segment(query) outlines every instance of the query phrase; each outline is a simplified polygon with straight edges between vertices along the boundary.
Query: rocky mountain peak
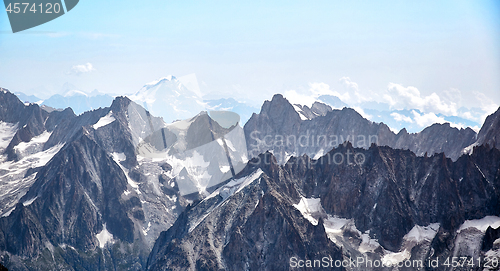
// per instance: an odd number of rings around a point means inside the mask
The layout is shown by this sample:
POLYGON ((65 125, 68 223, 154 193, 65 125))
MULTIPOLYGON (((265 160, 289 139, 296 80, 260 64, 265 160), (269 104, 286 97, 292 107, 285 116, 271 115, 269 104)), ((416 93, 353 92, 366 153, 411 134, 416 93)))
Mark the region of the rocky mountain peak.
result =
POLYGON ((500 148, 500 107, 497 111, 487 117, 482 127, 481 128, 477 137, 477 141, 476 145, 482 145, 487 143, 490 147, 500 148))
POLYGON ((280 93, 273 96, 272 101, 265 101, 260 112, 264 115, 270 120, 274 127, 278 128, 283 127, 283 124, 288 123, 292 124, 300 122, 300 117, 293 107, 293 105, 284 97, 280 93))

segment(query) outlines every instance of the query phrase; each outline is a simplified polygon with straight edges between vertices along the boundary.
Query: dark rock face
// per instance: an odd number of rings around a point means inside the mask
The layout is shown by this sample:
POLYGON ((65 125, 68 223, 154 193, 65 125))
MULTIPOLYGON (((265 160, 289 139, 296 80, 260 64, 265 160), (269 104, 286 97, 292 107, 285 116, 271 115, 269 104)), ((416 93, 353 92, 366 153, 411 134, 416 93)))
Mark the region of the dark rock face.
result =
MULTIPOLYGON (((290 155, 298 156, 306 154, 312 157, 317 155, 318 157, 346 141, 352 142, 357 147, 368 148, 372 142, 381 145, 386 145, 393 140, 394 135, 386 125, 373 123, 363 118, 353 109, 345 108, 341 110, 328 111, 322 116, 317 116, 311 120, 302 120, 291 104, 282 95, 275 95, 271 101, 265 101, 260 114, 254 114, 244 127, 250 158, 271 149, 279 162, 283 164, 290 155)), ((318 108, 321 106, 317 105, 312 108, 318 108)))
POLYGON ((340 110, 334 110, 323 104, 315 102, 310 110, 307 106, 297 106, 302 114, 306 119, 302 119, 292 105, 282 96, 278 94, 270 101, 266 101, 262 107, 260 114, 254 114, 244 126, 245 133, 250 156, 253 157, 267 150, 272 150, 278 160, 284 163, 291 154, 298 156, 305 154, 311 157, 319 157, 333 148, 347 141, 351 142, 355 147, 368 148, 373 143, 382 146, 389 146, 394 148, 411 150, 419 156, 429 155, 444 152, 446 156, 456 160, 462 153, 463 149, 476 141, 476 133, 470 128, 460 130, 452 127, 448 124, 435 124, 416 134, 409 134, 404 129, 396 135, 383 123, 374 123, 364 118, 353 109, 347 108, 340 110))
POLYGON ((390 145, 391 147, 401 149, 408 149, 410 150, 419 156, 424 156, 426 152, 429 155, 443 152, 446 156, 455 160, 462 155, 463 149, 476 141, 476 134, 471 128, 462 129, 452 128, 448 122, 443 124, 434 124, 415 134, 408 134, 405 129, 399 132, 395 138, 395 142, 390 145))
MULTIPOLYGON (((127 179, 120 167, 91 139, 84 132, 78 139, 65 146, 48 164, 39 171, 35 182, 26 195, 21 198, 20 202, 10 216, 0 219, 2 240, 0 246, 6 251, 14 255, 22 255, 34 258, 39 256, 43 258, 45 249, 50 249, 54 247, 69 246, 78 251, 92 251, 99 247, 100 243, 96 235, 104 230, 110 233, 115 241, 120 241, 124 244, 130 244, 134 242, 134 224, 130 217, 135 212, 142 212, 139 200, 133 197, 124 197, 123 193, 127 188, 127 179)), ((140 262, 146 251, 129 256, 140 262)))
POLYGON ((316 102, 314 102, 310 109, 307 105, 300 105, 298 104, 294 105, 300 109, 301 110, 297 113, 304 115, 302 116, 308 119, 312 119, 318 116, 325 116, 328 112, 332 111, 332 108, 328 105, 322 103, 316 102))
POLYGON ((482 127, 477 137, 477 145, 482 145, 487 144, 491 147, 500 148, 500 107, 496 112, 486 118, 485 122, 482 127))
MULTIPOLYGON (((413 247, 411 258, 418 259, 466 255, 461 249, 460 239, 466 236, 478 236, 479 251, 484 234, 468 230, 457 235, 457 230, 465 220, 479 219, 489 215, 499 216, 500 212, 500 150, 476 147, 472 156, 463 156, 455 162, 441 154, 430 157, 418 157, 410 151, 373 146, 367 150, 353 147, 348 144, 338 147, 316 161, 305 156, 290 159, 284 166, 277 165, 275 158, 269 153, 254 158, 243 172, 236 177, 252 181, 238 193, 231 192, 231 182, 220 188, 212 197, 198 203, 186 210, 169 230, 161 234, 148 260, 148 269, 153 270, 239 270, 243 269, 276 270, 289 270, 289 258, 315 259, 323 257, 325 253, 339 259, 358 254, 347 247, 342 249, 328 239, 324 219, 320 217, 316 226, 304 218, 295 207, 302 197, 319 199, 327 215, 354 220, 356 228, 377 240, 384 249, 390 251, 402 251, 403 239, 415 225, 427 225, 439 222, 439 230, 431 242, 413 247), (333 157, 348 154, 365 158, 363 163, 357 160, 337 164, 333 157), (249 177, 256 172, 258 176, 249 177)), ((495 239, 494 233, 486 233, 484 243, 489 244, 495 239)), ((352 238, 359 238, 358 233, 352 232, 352 238)), ((385 255, 376 250, 374 255, 385 255)))
MULTIPOLYGON (((75 116, 72 110, 46 112, 35 105, 25 106, 22 102, 18 108, 40 124, 38 133, 45 136, 44 141, 39 139, 40 148, 26 154, 27 159, 13 162, 13 170, 2 170, 1 188, 10 192, 1 200, 13 208, 3 209, 0 219, 0 261, 11 270, 143 270, 150 250, 159 233, 169 227, 188 203, 180 196, 178 188, 168 174, 173 168, 165 161, 156 163, 147 158, 138 162, 128 116, 131 100, 119 96, 109 108, 102 108, 75 116), (11 182, 17 179, 18 184, 13 189, 11 182)), ((22 124, 21 120, 14 119, 6 113, 5 118, 22 124)), ((31 138, 26 138, 28 146, 33 143, 35 132, 31 138)), ((2 92, 0 97, 9 97, 9 92, 2 92)), ((14 135, 11 145, 16 146, 14 135)), ((25 127, 31 127, 29 121, 25 127)), ((0 110, 5 107, 0 103, 0 110)))
POLYGON ((478 219, 488 215, 497 215, 499 208, 499 192, 498 173, 500 158, 498 150, 488 151, 484 148, 476 149, 481 152, 472 157, 465 156, 454 162, 440 154, 428 158, 416 157, 412 152, 395 150, 387 147, 372 147, 368 150, 351 149, 349 145, 339 147, 317 161, 316 165, 309 169, 293 159, 284 168, 289 168, 293 175, 299 174, 296 178, 300 180, 311 180, 301 185, 307 197, 319 197, 327 213, 355 219, 357 228, 363 231, 370 230, 370 235, 379 240, 380 244, 391 250, 397 250, 403 237, 415 224, 426 225, 433 223, 441 223, 442 227, 448 230, 454 229, 467 219, 478 219), (360 166, 355 164, 349 165, 345 163, 332 167, 328 157, 349 152, 363 154, 366 162, 360 166), (490 161, 486 161, 483 157, 489 157, 490 161))
POLYGON ((17 123, 18 129, 5 150, 3 151, 7 156, 7 160, 15 160, 19 158, 14 149, 15 146, 22 142, 28 142, 33 138, 41 134, 46 131, 51 131, 63 120, 62 116, 65 115, 67 116, 72 114, 72 112, 53 112, 49 114, 48 112, 42 109, 36 104, 24 105, 17 97, 17 96, 4 89, 0 88, 0 104, 2 105, 0 108, 0 120, 9 123, 17 123))
MULTIPOLYGON (((102 108, 84 113, 76 116, 71 109, 47 112, 34 105, 27 106, 19 102, 19 109, 33 118, 40 129, 22 141, 17 141, 14 132, 10 150, 31 149, 20 153, 24 156, 14 157, 13 166, 0 171, 0 186, 5 192, 0 201, 7 204, 0 209, 0 261, 13 270, 144 270, 147 256, 160 233, 170 227, 189 202, 181 192, 178 178, 171 173, 178 170, 179 164, 170 165, 165 157, 140 156, 138 149, 139 143, 161 150, 178 141, 179 134, 174 134, 160 118, 153 117, 145 110, 125 97, 117 97, 109 108, 102 108), (165 140, 157 141, 148 139, 163 138, 164 133, 165 140)), ((189 121, 183 139, 188 147, 197 147, 203 143, 220 144, 213 140, 236 130, 234 126, 227 129, 217 125, 205 112, 189 121)), ((5 118, 18 124, 22 122, 5 113, 5 118)), ((11 123, 4 126, 13 131, 17 126, 11 123)), ((3 92, 5 97, 9 98, 10 92, 3 92)), ((242 147, 242 154, 246 155, 246 147, 242 147)), ((238 126, 240 135, 244 135, 242 129, 238 126)), ((234 155, 234 150, 230 149, 229 155, 234 155)), ((232 143, 231 148, 240 146, 232 143)), ((218 171, 217 161, 213 164, 218 171)), ((207 149, 209 155, 214 150, 207 149)), ((24 127, 31 128, 29 123, 24 127)))
MULTIPOLYGON (((280 169, 275 163, 265 168, 273 172, 264 173, 261 171, 248 178, 252 182, 245 187, 241 187, 241 192, 229 196, 222 189, 219 195, 203 201, 194 206, 188 208, 168 231, 162 233, 158 239, 148 260, 148 270, 289 270, 291 257, 304 260, 320 260, 324 257, 336 259, 342 259, 341 250, 329 240, 322 225, 322 221, 316 226, 309 223, 293 205, 299 196, 295 193, 289 194, 285 189, 293 188, 291 183, 281 184, 271 179, 269 175, 279 174, 280 169)), ((239 177, 246 178, 245 174, 251 173, 257 169, 255 167, 246 169, 239 177)))
POLYGON ((493 248, 493 247, 495 240, 499 239, 500 237, 500 228, 496 229, 494 229, 490 227, 488 227, 483 238, 482 243, 481 250, 483 251, 487 251, 493 248))
POLYGON ((186 135, 187 146, 185 147, 188 149, 193 149, 200 146, 207 144, 212 141, 223 136, 223 135, 228 133, 228 129, 225 129, 216 122, 211 119, 207 114, 203 113, 203 114, 198 115, 188 129, 186 135))
POLYGON ((17 96, 5 89, 0 88, 0 102, 3 106, 0 110, 0 117, 3 121, 13 123, 21 121, 22 126, 27 123, 27 121, 31 116, 26 114, 22 114, 24 110, 26 110, 25 106, 17 97, 17 96))

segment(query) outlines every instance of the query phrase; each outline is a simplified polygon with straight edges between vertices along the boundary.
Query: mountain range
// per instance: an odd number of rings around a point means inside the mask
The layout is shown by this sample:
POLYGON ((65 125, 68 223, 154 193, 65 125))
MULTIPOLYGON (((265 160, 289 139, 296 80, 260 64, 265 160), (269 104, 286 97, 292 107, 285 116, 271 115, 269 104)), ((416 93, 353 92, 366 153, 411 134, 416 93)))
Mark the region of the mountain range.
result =
MULTIPOLYGON (((25 104, 7 89, 0 89, 0 203, 0 263, 11 270, 291 270, 294 263, 330 258, 332 262, 360 258, 386 264, 413 261, 427 262, 448 257, 496 257, 500 256, 499 229, 500 153, 498 139, 500 123, 500 110, 489 116, 480 131, 453 128, 448 124, 435 124, 418 133, 392 132, 387 125, 367 120, 351 108, 335 109, 324 103, 317 102, 311 106, 292 105, 281 94, 264 103, 259 114, 253 113, 243 127, 240 119, 229 112, 203 111, 205 101, 195 99, 202 113, 192 116, 165 105, 154 96, 181 87, 174 77, 169 77, 147 85, 132 97, 116 97, 109 106, 77 114, 71 109, 49 110, 35 103, 25 104), (171 119, 156 116, 153 112, 170 115, 171 119)), ((181 105, 192 104, 174 95, 169 101, 181 105)), ((210 104, 213 110, 222 109, 222 102, 235 103, 226 100, 210 104)), ((341 267, 346 270, 374 270, 370 268, 341 267)), ((450 270, 444 264, 433 270, 450 270)), ((483 270, 476 265, 466 270, 483 270)))
MULTIPOLYGON (((170 123, 174 121, 189 118, 201 111, 206 110, 231 111, 240 115, 241 123, 245 123, 250 117, 258 109, 244 102, 238 101, 232 98, 203 99, 195 92, 186 87, 181 81, 174 76, 167 76, 146 84, 138 91, 128 97, 145 108, 151 111, 152 114, 163 118, 166 123, 170 123)), ((114 96, 96 91, 86 92, 69 83, 65 83, 62 87, 59 94, 55 94, 44 100, 34 95, 27 95, 21 92, 14 93, 23 103, 35 103, 47 107, 46 110, 62 110, 69 107, 77 114, 108 106, 112 103, 114 96)))
MULTIPOLYGON (((214 93, 202 94, 193 75, 178 78, 170 75, 144 85, 141 89, 128 96, 134 101, 150 111, 153 115, 164 118, 166 123, 188 118, 203 110, 216 110, 231 111, 240 115, 241 125, 245 124, 250 118, 253 113, 259 113, 259 108, 252 102, 243 100, 216 92, 214 93)), ((355 108, 363 117, 375 122, 384 122, 395 134, 404 128, 408 133, 416 133, 435 122, 440 124, 449 123, 452 127, 461 128, 471 127, 475 132, 479 131, 485 112, 479 108, 459 108, 455 114, 451 115, 436 114, 425 112, 415 108, 399 109, 392 108, 390 104, 372 101, 367 101, 351 105, 344 102, 336 96, 329 94, 315 96, 316 103, 328 105, 333 109, 341 109, 345 107, 355 108)), ((60 111, 70 106, 77 115, 84 112, 109 106, 116 95, 104 94, 95 89, 91 92, 85 91, 69 83, 65 83, 57 94, 45 99, 19 92, 15 93, 22 102, 29 103, 37 103, 60 111)), ((313 105, 299 103, 291 103, 300 107, 312 107, 313 105)))
POLYGON ((393 148, 410 150, 419 156, 430 155, 443 152, 446 156, 456 160, 463 153, 465 149, 476 142, 477 134, 471 128, 461 129, 451 127, 449 123, 431 125, 418 133, 408 133, 405 128, 395 135, 385 123, 375 123, 364 118, 357 112, 351 108, 333 109, 327 105, 316 102, 312 107, 293 105, 281 95, 275 95, 271 101, 265 101, 259 114, 253 114, 244 127, 249 152, 251 157, 256 156, 268 150, 272 151, 280 163, 285 163, 290 156, 300 156, 306 153, 309 157, 317 159, 334 147, 347 141, 351 142, 354 146, 367 149, 374 143, 380 146, 388 146, 393 148))

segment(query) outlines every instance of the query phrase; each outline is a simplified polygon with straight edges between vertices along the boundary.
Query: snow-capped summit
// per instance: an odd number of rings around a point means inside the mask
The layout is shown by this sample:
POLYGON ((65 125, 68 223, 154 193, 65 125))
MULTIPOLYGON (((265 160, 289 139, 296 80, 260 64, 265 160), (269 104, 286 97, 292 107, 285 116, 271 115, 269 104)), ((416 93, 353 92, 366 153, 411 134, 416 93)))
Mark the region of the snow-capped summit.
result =
POLYGON ((180 119, 187 119, 197 114, 205 109, 202 99, 196 93, 189 89, 179 80, 174 76, 170 75, 146 84, 136 93, 130 96, 130 99, 143 106, 154 115, 163 117, 164 121, 168 123, 180 119))
POLYGON ((65 82, 62 86, 59 92, 60 93, 64 96, 65 96, 74 92, 75 91, 82 92, 82 90, 74 85, 68 82, 65 82))
POLYGON ((160 79, 147 83, 145 86, 153 86, 158 84, 162 82, 163 81, 168 81, 177 80, 177 78, 176 77, 172 75, 168 75, 168 76, 160 78, 160 79))
POLYGON ((73 89, 74 90, 70 90, 64 93, 63 96, 65 97, 82 96, 86 97, 90 96, 88 94, 84 92, 79 90, 73 89))

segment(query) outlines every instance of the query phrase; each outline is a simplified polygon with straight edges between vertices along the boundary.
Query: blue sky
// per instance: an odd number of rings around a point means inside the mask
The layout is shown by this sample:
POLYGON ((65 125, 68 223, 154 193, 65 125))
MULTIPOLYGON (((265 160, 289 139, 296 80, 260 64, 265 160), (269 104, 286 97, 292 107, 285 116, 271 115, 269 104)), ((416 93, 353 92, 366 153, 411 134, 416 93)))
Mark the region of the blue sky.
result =
POLYGON ((336 93, 355 105, 367 100, 393 103, 394 107, 422 106, 425 112, 437 114, 452 103, 457 107, 480 107, 489 112, 500 104, 500 1, 240 1, 136 1, 122 0, 98 1, 82 0, 74 9, 60 18, 23 32, 12 34, 5 12, 0 12, 0 86, 43 97, 58 92, 66 81, 88 92, 95 90, 119 94, 133 93, 146 83, 170 74, 178 76, 196 74, 202 93, 250 100, 258 104, 279 91, 297 99, 318 92, 317 84, 322 84, 322 93, 336 93), (436 104, 434 93, 441 99, 436 104))

